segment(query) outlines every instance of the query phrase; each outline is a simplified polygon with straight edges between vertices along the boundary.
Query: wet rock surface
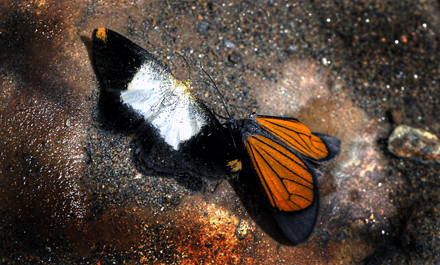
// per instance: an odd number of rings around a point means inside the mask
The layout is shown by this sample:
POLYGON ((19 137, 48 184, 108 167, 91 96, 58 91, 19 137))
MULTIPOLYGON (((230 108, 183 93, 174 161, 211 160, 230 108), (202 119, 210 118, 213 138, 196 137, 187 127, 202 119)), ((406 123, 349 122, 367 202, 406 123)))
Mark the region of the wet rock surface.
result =
MULTIPOLYGON (((439 43, 440 7, 438 2, 416 1, 339 1, 335 2, 305 1, 297 2, 257 1, 252 2, 160 1, 7 1, 0 2, 0 187, 0 261, 7 264, 40 263, 58 264, 113 263, 149 263, 320 264, 382 264, 439 263, 438 217, 440 170, 437 164, 426 164, 392 155, 386 147, 394 142, 388 137, 395 125, 404 124, 440 136, 439 43), (262 114, 297 117, 313 131, 329 134, 342 139, 342 154, 335 163, 320 168, 324 176, 320 184, 320 211, 315 230, 306 243, 294 247, 282 240, 271 216, 247 178, 253 175, 245 171, 238 180, 222 182, 159 174, 145 167, 138 159, 134 139, 111 128, 99 114, 99 89, 91 59, 91 32, 102 25, 128 37, 164 61, 180 80, 207 80, 194 65, 202 65, 219 87, 236 118, 244 117, 255 111, 262 114), (175 50, 183 55, 189 64, 174 54, 175 50)), ((194 82, 194 93, 216 112, 225 115, 219 96, 202 82, 194 82)))

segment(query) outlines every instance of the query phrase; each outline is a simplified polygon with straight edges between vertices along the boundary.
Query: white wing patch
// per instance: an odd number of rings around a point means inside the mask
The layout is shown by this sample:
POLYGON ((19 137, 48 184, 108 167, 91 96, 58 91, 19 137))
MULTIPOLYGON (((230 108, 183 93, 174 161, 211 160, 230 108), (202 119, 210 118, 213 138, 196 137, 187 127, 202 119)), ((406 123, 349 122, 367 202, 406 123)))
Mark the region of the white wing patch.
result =
POLYGON ((128 85, 127 90, 121 92, 121 96, 122 102, 130 106, 135 110, 144 116, 145 120, 153 125, 159 132, 166 142, 177 151, 180 143, 196 135, 206 123, 206 117, 203 110, 201 110, 194 97, 189 90, 189 84, 180 81, 174 78, 171 74, 164 70, 153 61, 146 61, 141 67, 135 75, 133 79, 128 85))

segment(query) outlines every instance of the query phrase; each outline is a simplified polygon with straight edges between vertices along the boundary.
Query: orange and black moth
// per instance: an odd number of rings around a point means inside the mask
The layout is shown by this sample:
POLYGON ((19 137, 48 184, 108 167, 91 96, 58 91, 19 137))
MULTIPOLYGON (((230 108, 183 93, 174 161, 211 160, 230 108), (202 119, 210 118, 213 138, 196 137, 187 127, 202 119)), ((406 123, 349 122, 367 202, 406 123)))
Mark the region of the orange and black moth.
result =
POLYGON ((171 173, 186 173, 197 176, 229 179, 238 177, 244 160, 252 167, 279 226, 288 239, 295 243, 304 242, 313 230, 318 210, 318 200, 317 175, 313 165, 331 160, 339 154, 340 140, 324 134, 313 133, 296 119, 253 114, 248 118, 238 120, 229 118, 225 124, 221 124, 210 110, 189 91, 190 83, 177 80, 164 65, 145 50, 120 34, 105 28, 100 28, 93 31, 93 44, 94 62, 99 80, 102 86, 101 96, 106 115, 112 119, 115 125, 137 133, 137 144, 141 151, 141 156, 146 165, 157 171, 171 173))

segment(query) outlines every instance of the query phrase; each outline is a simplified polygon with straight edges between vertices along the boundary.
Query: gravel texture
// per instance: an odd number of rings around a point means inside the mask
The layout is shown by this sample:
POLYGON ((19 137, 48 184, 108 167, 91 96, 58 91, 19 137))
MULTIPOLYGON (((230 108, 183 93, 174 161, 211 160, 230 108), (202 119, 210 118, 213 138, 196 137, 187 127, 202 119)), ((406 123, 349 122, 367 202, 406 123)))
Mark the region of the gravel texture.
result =
POLYGON ((426 164, 393 155, 387 149, 389 133, 398 125, 407 125, 440 136, 440 91, 439 58, 440 7, 438 1, 225 1, 61 1, 53 0, 19 1, 5 0, 0 3, 0 170, 0 263, 9 264, 123 264, 150 263, 227 264, 434 264, 440 262, 439 240, 440 170, 438 164, 426 164), (306 243, 294 247, 282 237, 253 182, 253 177, 246 168, 238 180, 222 181, 160 174, 145 167, 138 158, 134 138, 111 128, 99 113, 99 88, 92 62, 91 33, 96 27, 107 27, 127 36, 166 63, 180 80, 193 79, 193 92, 217 113, 225 114, 220 98, 209 85, 203 84, 208 78, 196 68, 201 65, 214 80, 226 99, 229 110, 239 119, 255 111, 262 114, 297 117, 313 131, 326 133, 342 139, 342 153, 335 163, 321 167, 320 210, 315 230, 306 243))

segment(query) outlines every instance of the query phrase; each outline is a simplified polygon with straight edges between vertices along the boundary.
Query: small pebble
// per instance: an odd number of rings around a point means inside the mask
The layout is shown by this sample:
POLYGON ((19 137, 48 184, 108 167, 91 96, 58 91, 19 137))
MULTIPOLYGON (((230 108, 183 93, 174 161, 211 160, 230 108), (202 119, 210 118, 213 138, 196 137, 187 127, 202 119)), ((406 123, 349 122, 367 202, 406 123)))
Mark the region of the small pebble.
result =
POLYGON ((223 40, 225 41, 225 44, 227 48, 232 49, 236 48, 236 45, 228 39, 223 40))
POLYGON ((404 125, 398 125, 391 134, 388 139, 388 150, 395 155, 399 157, 406 158, 410 158, 425 163, 440 163, 440 142, 437 136, 426 131, 425 130, 417 129, 404 125))
POLYGON ((242 220, 240 220, 235 230, 235 235, 236 235, 238 240, 243 240, 245 237, 247 233, 248 223, 246 221, 242 220))

